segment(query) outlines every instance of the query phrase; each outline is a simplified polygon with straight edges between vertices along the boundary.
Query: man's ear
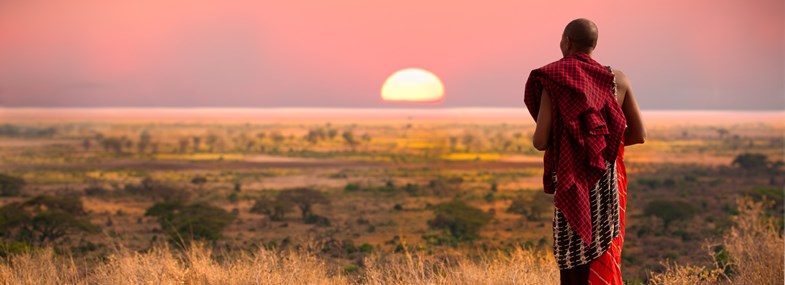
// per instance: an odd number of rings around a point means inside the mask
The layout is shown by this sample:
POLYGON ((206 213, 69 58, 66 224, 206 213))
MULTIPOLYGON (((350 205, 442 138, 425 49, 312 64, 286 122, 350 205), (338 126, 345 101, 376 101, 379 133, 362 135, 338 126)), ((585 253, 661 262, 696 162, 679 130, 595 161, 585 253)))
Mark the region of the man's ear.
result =
POLYGON ((571 51, 573 46, 571 39, 569 36, 565 36, 566 42, 565 40, 566 49, 567 51, 571 51))

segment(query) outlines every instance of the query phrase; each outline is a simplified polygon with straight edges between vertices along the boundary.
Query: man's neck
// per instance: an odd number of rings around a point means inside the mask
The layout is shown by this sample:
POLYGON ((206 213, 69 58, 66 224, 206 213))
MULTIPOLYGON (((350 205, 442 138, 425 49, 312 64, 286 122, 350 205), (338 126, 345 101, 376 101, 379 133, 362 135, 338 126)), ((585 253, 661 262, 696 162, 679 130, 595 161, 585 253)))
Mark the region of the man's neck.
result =
POLYGON ((579 54, 583 54, 591 58, 592 57, 592 53, 591 52, 575 51, 577 52, 572 52, 564 56, 565 58, 568 57, 573 56, 579 54))

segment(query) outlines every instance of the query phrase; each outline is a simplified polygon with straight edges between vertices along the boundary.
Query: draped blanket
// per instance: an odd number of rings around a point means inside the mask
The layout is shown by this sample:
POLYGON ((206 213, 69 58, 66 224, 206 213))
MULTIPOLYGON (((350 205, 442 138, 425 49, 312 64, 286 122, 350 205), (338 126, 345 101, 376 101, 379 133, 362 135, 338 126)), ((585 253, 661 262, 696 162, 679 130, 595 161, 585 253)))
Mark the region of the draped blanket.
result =
POLYGON ((577 53, 532 71, 526 84, 524 101, 532 117, 536 120, 538 114, 542 91, 546 89, 552 100, 553 123, 550 144, 544 155, 544 189, 546 193, 553 193, 556 208, 564 215, 569 225, 588 246, 592 240, 592 228, 589 192, 607 170, 605 161, 616 161, 626 124, 625 117, 613 94, 614 74, 586 54, 577 53))

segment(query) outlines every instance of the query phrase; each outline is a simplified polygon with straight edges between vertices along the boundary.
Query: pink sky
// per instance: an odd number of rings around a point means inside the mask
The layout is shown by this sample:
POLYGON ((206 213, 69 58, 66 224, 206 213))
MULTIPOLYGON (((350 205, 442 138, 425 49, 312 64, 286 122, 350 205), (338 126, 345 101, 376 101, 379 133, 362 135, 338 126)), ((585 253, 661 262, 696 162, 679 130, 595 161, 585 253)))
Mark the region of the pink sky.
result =
POLYGON ((417 67, 432 71, 442 79, 446 93, 442 107, 522 107, 523 86, 529 71, 559 58, 558 42, 565 23, 582 16, 594 20, 600 28, 600 40, 594 57, 600 62, 624 70, 632 80, 639 102, 644 109, 734 109, 757 110, 785 108, 785 1, 749 1, 715 0, 685 1, 437 1, 405 0, 391 1, 343 0, 321 1, 165 1, 34 0, 0 2, 0 106, 315 107, 411 107, 400 103, 382 103, 378 92, 387 76, 402 68, 417 67))

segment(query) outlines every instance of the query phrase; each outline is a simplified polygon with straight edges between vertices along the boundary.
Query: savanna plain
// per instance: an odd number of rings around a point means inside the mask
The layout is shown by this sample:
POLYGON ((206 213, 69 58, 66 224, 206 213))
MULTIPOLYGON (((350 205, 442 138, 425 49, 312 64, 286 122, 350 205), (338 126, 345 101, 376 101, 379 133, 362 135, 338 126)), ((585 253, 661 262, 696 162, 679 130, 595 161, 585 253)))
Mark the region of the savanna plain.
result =
MULTIPOLYGON (((524 109, 381 110, 279 109, 0 109, 0 284, 558 284, 558 271, 551 252, 553 199, 542 191, 542 153, 532 147, 533 122, 524 109)), ((628 181, 627 226, 621 266, 626 284, 781 284, 783 277, 783 207, 785 127, 783 112, 656 112, 644 112, 649 135, 645 144, 625 148, 628 181)))

